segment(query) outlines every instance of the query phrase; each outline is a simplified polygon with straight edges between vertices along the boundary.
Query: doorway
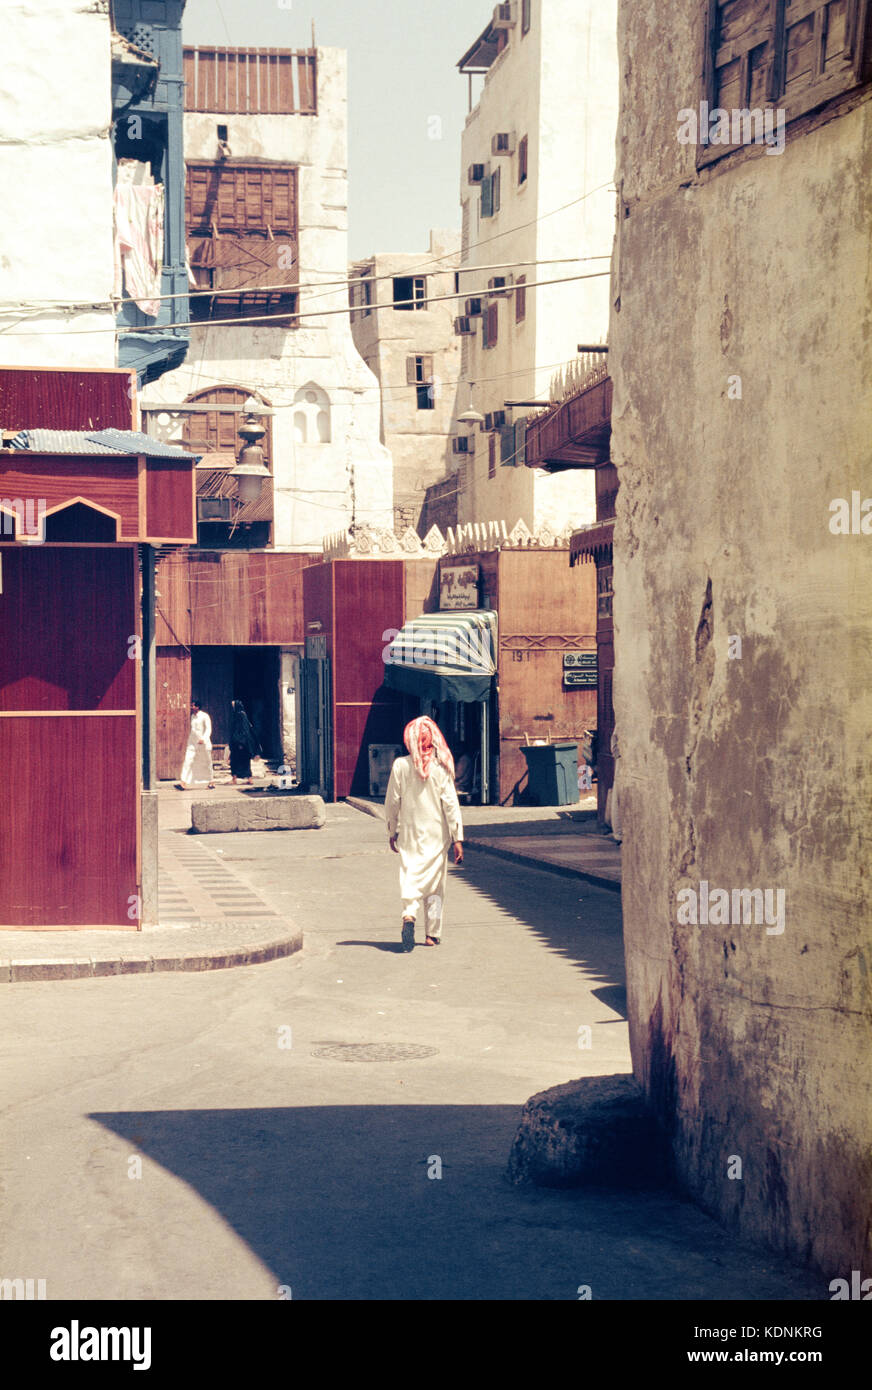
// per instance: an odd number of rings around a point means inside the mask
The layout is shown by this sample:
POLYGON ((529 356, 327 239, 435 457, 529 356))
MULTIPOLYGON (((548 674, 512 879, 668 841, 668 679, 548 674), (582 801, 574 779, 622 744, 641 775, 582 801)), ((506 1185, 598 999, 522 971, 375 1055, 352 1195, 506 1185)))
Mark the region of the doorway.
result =
POLYGON ((228 744, 233 700, 240 700, 244 705, 262 753, 267 760, 282 759, 280 694, 280 648, 269 646, 196 646, 191 649, 191 674, 192 696, 212 718, 212 744, 228 744))

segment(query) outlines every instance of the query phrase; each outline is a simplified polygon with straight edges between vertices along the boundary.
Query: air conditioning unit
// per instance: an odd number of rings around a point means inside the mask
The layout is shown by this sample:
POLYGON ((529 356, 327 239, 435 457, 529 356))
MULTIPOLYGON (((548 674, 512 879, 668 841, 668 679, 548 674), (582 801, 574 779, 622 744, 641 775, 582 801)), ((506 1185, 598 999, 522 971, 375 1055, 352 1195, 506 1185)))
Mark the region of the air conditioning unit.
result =
POLYGON ((486 175, 486 166, 482 163, 472 163, 468 169, 468 183, 471 185, 479 185, 483 182, 486 175))
POLYGON ((492 277, 488 283, 489 290, 492 295, 504 297, 509 293, 513 283, 513 276, 510 274, 502 276, 492 277))
POLYGON ((466 299, 465 308, 465 312, 466 316, 472 318, 477 317, 481 317, 483 313, 483 300, 479 297, 466 299))
POLYGON ((515 12, 515 5, 512 3, 501 3, 496 6, 493 13, 492 28, 499 30, 502 29, 510 29, 514 27, 516 23, 515 12))
POLYGON ((197 517, 198 521, 228 522, 232 520, 231 509, 231 499, 219 497, 197 497, 197 517))
POLYGON ((453 453, 467 455, 474 453, 474 436, 456 436, 452 438, 452 449, 453 453))
POLYGON ((475 325, 473 320, 468 315, 454 318, 454 331, 456 336, 469 336, 475 334, 475 325))
POLYGON ((397 757, 402 756, 404 749, 397 745, 381 744, 370 744, 368 750, 370 793, 370 797, 380 797, 385 795, 393 763, 397 757))
POLYGON ((510 155, 515 152, 516 140, 514 132, 503 132, 492 135, 492 155, 510 155))

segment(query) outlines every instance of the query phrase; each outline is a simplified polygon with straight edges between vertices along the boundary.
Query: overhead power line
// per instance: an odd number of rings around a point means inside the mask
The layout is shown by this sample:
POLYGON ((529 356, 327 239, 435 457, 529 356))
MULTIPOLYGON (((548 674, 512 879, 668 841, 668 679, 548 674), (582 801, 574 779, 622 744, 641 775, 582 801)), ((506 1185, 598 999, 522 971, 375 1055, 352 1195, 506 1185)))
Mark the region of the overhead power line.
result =
MULTIPOLYGON (((350 311, 348 304, 340 308, 300 311, 270 315, 236 316, 224 319, 194 320, 164 325, 154 324, 142 326, 113 325, 116 334, 168 333, 183 328, 213 327, 223 324, 259 323, 263 326, 281 326, 284 319, 295 322, 306 318, 321 318, 338 314, 348 315, 350 311)), ((529 282, 524 286, 526 290, 596 278, 609 277, 610 269, 579 275, 529 282)), ((463 296, 453 293, 447 295, 427 297, 427 304, 467 297, 487 297, 494 293, 488 287, 477 291, 465 291, 463 296)), ((69 329, 63 337, 103 334, 112 330, 108 327, 96 329, 69 329)), ((267 287, 273 293, 297 289, 296 285, 267 287)), ((45 333, 11 333, 7 336, 14 338, 33 336, 46 337, 45 333)), ((399 300, 377 307, 390 308, 409 304, 410 300, 399 300)), ((213 296, 230 295, 234 291, 209 291, 213 296)), ((240 290, 239 294, 256 292, 250 289, 240 290)))

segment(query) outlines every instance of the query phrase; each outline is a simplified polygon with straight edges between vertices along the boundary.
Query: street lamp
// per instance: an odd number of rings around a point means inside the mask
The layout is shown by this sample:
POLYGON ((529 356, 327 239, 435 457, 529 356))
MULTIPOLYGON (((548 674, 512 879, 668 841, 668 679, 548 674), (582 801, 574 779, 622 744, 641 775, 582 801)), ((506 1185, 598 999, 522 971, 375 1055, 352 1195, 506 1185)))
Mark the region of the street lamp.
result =
POLYGON ((269 479, 271 475, 265 463, 265 457, 261 442, 266 432, 262 419, 274 413, 252 396, 245 401, 243 408, 245 415, 237 434, 246 442, 239 453, 237 465, 229 473, 237 482, 237 497, 241 505, 259 499, 264 479, 269 479))
POLYGON ((485 417, 475 410, 472 399, 472 391, 474 383, 470 381, 469 392, 469 403, 466 411, 465 411, 457 417, 457 422, 472 427, 477 426, 483 426, 485 423, 485 417))

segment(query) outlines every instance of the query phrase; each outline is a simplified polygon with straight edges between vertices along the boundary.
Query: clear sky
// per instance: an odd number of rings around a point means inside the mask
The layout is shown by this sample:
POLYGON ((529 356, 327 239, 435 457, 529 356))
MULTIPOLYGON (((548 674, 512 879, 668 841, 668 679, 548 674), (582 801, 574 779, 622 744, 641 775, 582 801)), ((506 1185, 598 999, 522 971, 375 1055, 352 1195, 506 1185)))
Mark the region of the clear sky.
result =
POLYGON ((187 0, 183 31, 185 43, 303 48, 310 45, 313 19, 317 45, 347 49, 349 73, 349 255, 356 259, 374 252, 425 251, 431 228, 459 228, 460 138, 468 107, 467 79, 455 65, 490 19, 494 5, 486 0, 320 0, 187 0), (436 118, 441 122, 441 138, 432 138, 436 118))

